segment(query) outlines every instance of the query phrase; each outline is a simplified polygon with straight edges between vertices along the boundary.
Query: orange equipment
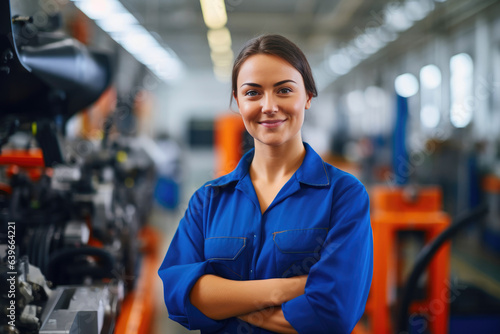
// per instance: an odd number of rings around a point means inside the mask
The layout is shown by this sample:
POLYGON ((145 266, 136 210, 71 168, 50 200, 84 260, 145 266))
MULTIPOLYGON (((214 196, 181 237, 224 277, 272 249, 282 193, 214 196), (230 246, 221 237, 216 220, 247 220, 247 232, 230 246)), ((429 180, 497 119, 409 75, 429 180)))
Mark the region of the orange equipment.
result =
POLYGON ((243 134, 245 130, 244 124, 240 115, 236 114, 225 114, 215 119, 214 130, 214 140, 216 156, 216 177, 224 175, 232 171, 237 165, 243 154, 242 150, 243 146, 243 134))
POLYGON ((482 181, 482 188, 483 188, 485 192, 491 193, 498 194, 500 193, 500 177, 497 176, 492 174, 489 174, 484 177, 482 181))
MULTIPOLYGON (((365 326, 360 322, 352 333, 364 333, 387 334, 392 333, 394 329, 391 325, 391 308, 395 307, 391 295, 394 296, 397 267, 397 232, 402 231, 423 231, 427 242, 436 237, 450 225, 450 217, 441 210, 442 196, 439 187, 431 187, 419 188, 415 197, 408 196, 404 188, 395 187, 375 186, 370 190, 371 206, 371 219, 374 241, 374 273, 369 298, 366 306, 365 313, 369 321, 369 326, 365 326)), ((430 332, 434 334, 443 334, 448 332, 449 310, 449 269, 450 245, 448 244, 440 249, 431 263, 428 272, 428 280, 426 298, 412 303, 410 309, 411 314, 421 315, 427 318, 430 332)))
MULTIPOLYGON (((10 178, 15 174, 19 173, 20 169, 24 171, 33 181, 38 181, 44 173, 51 176, 52 168, 45 167, 45 165, 41 149, 37 148, 25 150, 19 149, 3 149, 0 155, 0 165, 1 167, 5 166, 5 177, 10 178)), ((11 189, 10 185, 1 183, 0 186, 0 190, 10 193, 11 189)))
POLYGON ((45 166, 41 149, 36 148, 36 149, 23 150, 9 149, 3 149, 0 158, 0 165, 16 165, 19 167, 31 168, 34 167, 43 167, 45 166))
POLYGON ((484 192, 484 197, 489 206, 489 212, 484 222, 482 234, 482 238, 485 245, 497 254, 500 254, 500 210, 499 206, 500 202, 500 176, 492 174, 488 174, 483 177, 482 184, 482 188, 484 192))
POLYGON ((115 333, 126 334, 145 334, 150 333, 150 328, 154 311, 154 282, 157 278, 156 271, 159 266, 158 259, 158 247, 160 243, 159 233, 151 227, 146 226, 139 232, 139 239, 143 246, 142 252, 143 254, 139 276, 134 289, 125 298, 123 304, 115 329, 115 333))

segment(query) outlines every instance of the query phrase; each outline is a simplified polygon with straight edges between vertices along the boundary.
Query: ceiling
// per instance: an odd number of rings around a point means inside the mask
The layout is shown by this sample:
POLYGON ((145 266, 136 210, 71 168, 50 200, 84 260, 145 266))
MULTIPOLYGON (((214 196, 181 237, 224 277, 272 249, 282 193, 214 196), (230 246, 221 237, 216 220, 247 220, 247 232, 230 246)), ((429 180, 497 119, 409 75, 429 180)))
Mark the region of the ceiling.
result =
MULTIPOLYGON (((313 67, 324 60, 326 50, 333 50, 360 33, 370 21, 374 22, 388 1, 382 0, 363 1, 357 0, 225 0, 228 18, 227 27, 231 31, 233 53, 237 54, 245 42, 249 39, 263 33, 279 33, 291 39, 300 46, 307 56, 313 67)), ((196 70, 211 69, 212 65, 207 37, 207 28, 204 23, 199 1, 173 0, 121 0, 124 6, 150 31, 177 54, 188 69, 196 70)))

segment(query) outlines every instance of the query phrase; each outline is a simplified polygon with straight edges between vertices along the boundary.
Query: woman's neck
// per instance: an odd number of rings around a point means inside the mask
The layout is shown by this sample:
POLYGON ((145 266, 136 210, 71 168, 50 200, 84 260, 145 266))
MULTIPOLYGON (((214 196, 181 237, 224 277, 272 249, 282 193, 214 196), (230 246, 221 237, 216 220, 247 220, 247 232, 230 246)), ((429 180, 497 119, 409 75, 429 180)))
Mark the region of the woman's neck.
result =
POLYGON ((250 175, 253 181, 259 180, 268 183, 280 182, 284 177, 289 178, 301 165, 306 153, 301 136, 297 136, 297 138, 279 146, 272 146, 263 144, 255 140, 255 153, 250 168, 250 175))

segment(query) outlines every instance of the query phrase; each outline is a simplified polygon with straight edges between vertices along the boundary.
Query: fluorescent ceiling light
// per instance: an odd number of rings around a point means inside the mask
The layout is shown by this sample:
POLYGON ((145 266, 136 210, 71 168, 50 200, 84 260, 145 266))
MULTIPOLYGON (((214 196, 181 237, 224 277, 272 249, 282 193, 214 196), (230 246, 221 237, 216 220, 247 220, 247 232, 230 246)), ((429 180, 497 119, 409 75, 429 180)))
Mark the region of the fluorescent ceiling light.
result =
POLYGON ((227 22, 227 14, 225 5, 224 0, 200 0, 202 12, 205 23, 208 28, 213 29, 218 29, 224 27, 227 22))
POLYGON ((384 8, 382 12, 384 13, 383 23, 377 27, 368 27, 356 37, 325 60, 325 62, 333 75, 330 81, 333 82, 339 77, 348 73, 359 63, 363 60, 376 53, 388 43, 396 40, 401 32, 405 31, 413 26, 415 22, 423 19, 436 8, 434 2, 444 2, 447 0, 402 0, 398 2, 390 1, 384 8), (350 62, 343 59, 344 57, 348 57, 350 62))
POLYGON ((422 86, 426 88, 427 89, 433 89, 439 87, 441 83, 441 71, 436 65, 430 64, 425 66, 420 70, 420 79, 422 86))
POLYGON ((370 86, 365 89, 364 94, 364 99, 368 107, 373 108, 378 108, 384 105, 385 101, 385 93, 383 89, 377 86, 370 86))
POLYGON ((406 74, 399 75, 395 80, 395 89, 398 95, 407 98, 417 94, 419 87, 418 81, 414 75, 410 73, 404 73, 406 74))
POLYGON ((402 6, 398 6, 392 5, 386 13, 385 20, 388 25, 394 30, 398 32, 404 31, 411 27, 413 23, 411 19, 409 19, 405 12, 404 8, 402 6))
POLYGON ((358 114, 362 114, 366 109, 365 101, 365 97, 362 91, 360 90, 356 90, 349 92, 346 97, 346 102, 348 109, 350 113, 355 115, 358 114))
POLYGON ((451 101, 450 120, 453 126, 457 128, 464 128, 472 121, 473 115, 474 96, 473 91, 473 78, 474 64, 472 59, 467 53, 461 53, 454 56, 450 60, 450 89, 451 101))
POLYGON ((341 75, 348 73, 352 67, 352 59, 345 55, 346 54, 342 54, 336 53, 338 54, 334 54, 329 57, 329 66, 333 73, 341 75))
POLYGON ((177 79, 180 75, 183 69, 183 65, 176 55, 172 50, 161 45, 137 20, 118 0, 72 0, 79 9, 92 20, 114 40, 139 61, 151 70, 160 79, 167 82, 177 79))
POLYGON ((221 82, 229 82, 231 78, 232 70, 232 66, 220 66, 214 65, 213 70, 217 80, 221 82))
POLYGON ((213 71, 218 81, 225 82, 229 81, 231 76, 233 57, 234 56, 231 47, 232 42, 230 32, 225 26, 227 22, 227 15, 224 0, 200 0, 203 17, 206 25, 209 29, 207 33, 207 37, 211 51, 211 58, 214 66, 213 71))
POLYGON ((207 37, 210 47, 213 52, 222 52, 226 51, 231 50, 231 43, 232 45, 231 36, 229 30, 225 27, 218 29, 209 29, 207 33, 207 37))
POLYGON ((430 129, 435 128, 439 125, 440 119, 440 112, 438 108, 434 105, 426 105, 424 106, 423 106, 420 112, 420 118, 421 122, 425 127, 430 129))
POLYGON ((114 32, 118 33, 122 31, 123 26, 139 25, 139 23, 133 15, 129 13, 113 13, 111 17, 105 18, 99 18, 99 24, 102 29, 109 33, 114 32))
POLYGON ((233 54, 232 50, 229 50, 229 52, 224 52, 220 53, 216 52, 211 52, 211 58, 213 62, 214 65, 219 66, 231 66, 233 61, 233 54))
POLYGON ((426 17, 428 13, 434 9, 434 3, 430 0, 407 0, 404 6, 406 15, 410 20, 414 21, 418 21, 426 17))

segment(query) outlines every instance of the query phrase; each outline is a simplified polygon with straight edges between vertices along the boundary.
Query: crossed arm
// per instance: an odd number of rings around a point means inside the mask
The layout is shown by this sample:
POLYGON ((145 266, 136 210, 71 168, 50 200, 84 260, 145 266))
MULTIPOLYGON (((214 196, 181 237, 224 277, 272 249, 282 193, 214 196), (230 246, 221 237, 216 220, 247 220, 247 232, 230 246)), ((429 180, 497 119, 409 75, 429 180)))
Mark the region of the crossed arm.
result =
POLYGON ((230 280, 213 275, 203 275, 195 284, 190 293, 190 302, 208 317, 216 320, 220 320, 232 317, 237 317, 253 325, 269 330, 281 333, 297 333, 285 318, 281 309, 281 304, 298 296, 304 294, 304 291, 307 275, 289 278, 241 281, 230 280))

